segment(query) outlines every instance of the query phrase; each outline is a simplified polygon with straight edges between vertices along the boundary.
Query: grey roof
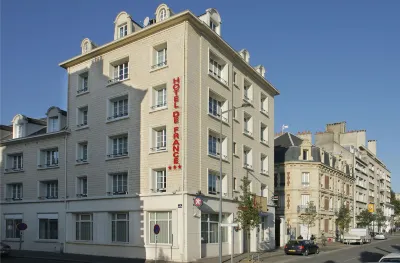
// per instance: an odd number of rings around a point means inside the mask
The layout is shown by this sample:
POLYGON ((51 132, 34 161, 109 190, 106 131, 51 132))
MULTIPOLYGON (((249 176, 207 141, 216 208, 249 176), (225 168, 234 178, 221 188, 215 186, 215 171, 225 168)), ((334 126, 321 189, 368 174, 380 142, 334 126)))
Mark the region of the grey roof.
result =
POLYGON ((39 130, 33 133, 28 135, 27 137, 32 136, 43 134, 45 134, 47 131, 47 127, 44 127, 39 130))
POLYGON ((45 118, 38 119, 27 117, 26 118, 29 123, 37 124, 38 125, 42 125, 46 126, 47 124, 46 120, 45 119, 45 118))
POLYGON ((12 132, 13 131, 13 127, 10 125, 0 125, 0 130, 3 130, 12 132))
POLYGON ((274 142, 275 146, 289 147, 292 146, 300 146, 303 140, 296 136, 287 132, 282 135, 276 138, 275 138, 274 142))

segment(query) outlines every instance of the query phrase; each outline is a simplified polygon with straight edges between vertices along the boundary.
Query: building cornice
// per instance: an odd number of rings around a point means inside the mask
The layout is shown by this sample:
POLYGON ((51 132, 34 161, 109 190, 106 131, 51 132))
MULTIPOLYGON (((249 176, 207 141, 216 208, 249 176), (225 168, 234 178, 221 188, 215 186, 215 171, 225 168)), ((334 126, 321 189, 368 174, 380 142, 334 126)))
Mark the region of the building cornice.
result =
POLYGON ((366 147, 364 145, 360 145, 359 148, 366 151, 368 155, 368 157, 372 158, 375 161, 383 168, 388 172, 390 173, 390 171, 382 161, 366 147))
POLYGON ((124 46, 140 39, 144 38, 157 32, 171 27, 188 20, 192 25, 201 31, 205 35, 216 42, 221 49, 226 52, 231 54, 235 62, 247 69, 248 73, 262 84, 268 87, 273 96, 279 95, 280 93, 277 89, 256 71, 253 67, 243 60, 241 56, 224 40, 207 26, 196 16, 191 12, 187 10, 173 16, 161 22, 148 26, 137 32, 135 32, 123 38, 115 40, 102 46, 98 47, 91 51, 85 54, 79 55, 70 59, 60 63, 59 66, 66 69, 102 55, 108 52, 124 46))
POLYGON ((12 139, 6 140, 0 142, 0 146, 6 146, 21 143, 23 143, 34 140, 49 138, 65 135, 69 134, 70 132, 67 130, 63 130, 61 131, 55 132, 42 134, 33 136, 29 136, 25 137, 12 139))

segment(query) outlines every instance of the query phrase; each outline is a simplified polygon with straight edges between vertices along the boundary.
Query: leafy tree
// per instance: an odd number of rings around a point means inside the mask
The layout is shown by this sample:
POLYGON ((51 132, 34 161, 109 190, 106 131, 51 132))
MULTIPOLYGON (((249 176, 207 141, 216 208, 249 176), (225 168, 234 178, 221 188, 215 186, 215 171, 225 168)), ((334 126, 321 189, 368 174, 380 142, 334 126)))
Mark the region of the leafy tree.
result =
POLYGON ((349 226, 352 219, 350 214, 350 210, 342 204, 342 205, 339 210, 336 214, 337 217, 336 222, 337 225, 341 234, 342 234, 347 230, 349 229, 349 226))
POLYGON ((391 204, 394 205, 394 212, 396 216, 400 216, 400 200, 397 200, 394 192, 391 189, 391 204))
POLYGON ((310 228, 314 227, 316 223, 316 219, 317 215, 316 207, 312 201, 311 201, 307 203, 307 208, 305 209, 305 213, 299 216, 300 221, 303 225, 307 226, 308 230, 308 238, 310 235, 310 228))
POLYGON ((249 240, 250 238, 250 231, 256 227, 260 224, 260 215, 261 207, 259 203, 253 201, 253 195, 250 191, 249 186, 250 186, 250 182, 247 175, 242 179, 242 185, 240 186, 242 195, 240 195, 238 209, 237 217, 235 220, 240 226, 240 228, 247 232, 247 244, 250 244, 249 240))
POLYGON ((362 211, 361 211, 359 215, 356 216, 356 218, 358 222, 361 227, 366 227, 370 225, 374 220, 374 215, 366 209, 362 211))
POLYGON ((381 227, 385 225, 386 217, 385 218, 384 213, 382 209, 381 208, 377 208, 376 210, 375 219, 376 222, 378 227, 378 232, 382 231, 381 230, 381 227))

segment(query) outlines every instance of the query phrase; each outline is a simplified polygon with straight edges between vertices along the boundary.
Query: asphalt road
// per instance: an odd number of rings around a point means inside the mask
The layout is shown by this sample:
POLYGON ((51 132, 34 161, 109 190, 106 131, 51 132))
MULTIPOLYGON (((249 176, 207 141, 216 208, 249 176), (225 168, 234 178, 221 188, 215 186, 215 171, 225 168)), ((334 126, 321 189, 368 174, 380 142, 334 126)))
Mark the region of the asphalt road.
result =
POLYGON ((66 263, 66 261, 56 261, 52 259, 50 260, 37 259, 23 258, 14 258, 10 257, 6 258, 2 257, 0 260, 1 263, 66 263))
MULTIPOLYGON (((400 236, 393 236, 383 241, 379 241, 373 240, 371 244, 359 245, 349 245, 342 249, 331 251, 326 252, 322 252, 318 255, 310 255, 306 257, 302 256, 289 255, 285 255, 272 258, 274 263, 280 263, 293 262, 300 263, 304 262, 311 263, 349 263, 372 262, 378 262, 381 257, 390 253, 395 252, 400 252, 400 236)), ((267 259, 264 261, 272 261, 267 259)))

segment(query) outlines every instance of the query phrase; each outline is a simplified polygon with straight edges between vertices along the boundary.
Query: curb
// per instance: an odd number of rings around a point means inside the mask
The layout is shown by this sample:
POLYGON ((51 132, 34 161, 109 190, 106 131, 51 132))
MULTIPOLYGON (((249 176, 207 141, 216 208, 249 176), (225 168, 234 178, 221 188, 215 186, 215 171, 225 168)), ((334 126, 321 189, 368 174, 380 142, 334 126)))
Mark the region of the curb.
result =
POLYGON ((51 257, 44 257, 26 256, 15 256, 11 254, 8 256, 11 258, 23 258, 34 259, 47 260, 58 261, 69 262, 86 263, 93 263, 93 261, 88 261, 72 259, 57 258, 51 257))

